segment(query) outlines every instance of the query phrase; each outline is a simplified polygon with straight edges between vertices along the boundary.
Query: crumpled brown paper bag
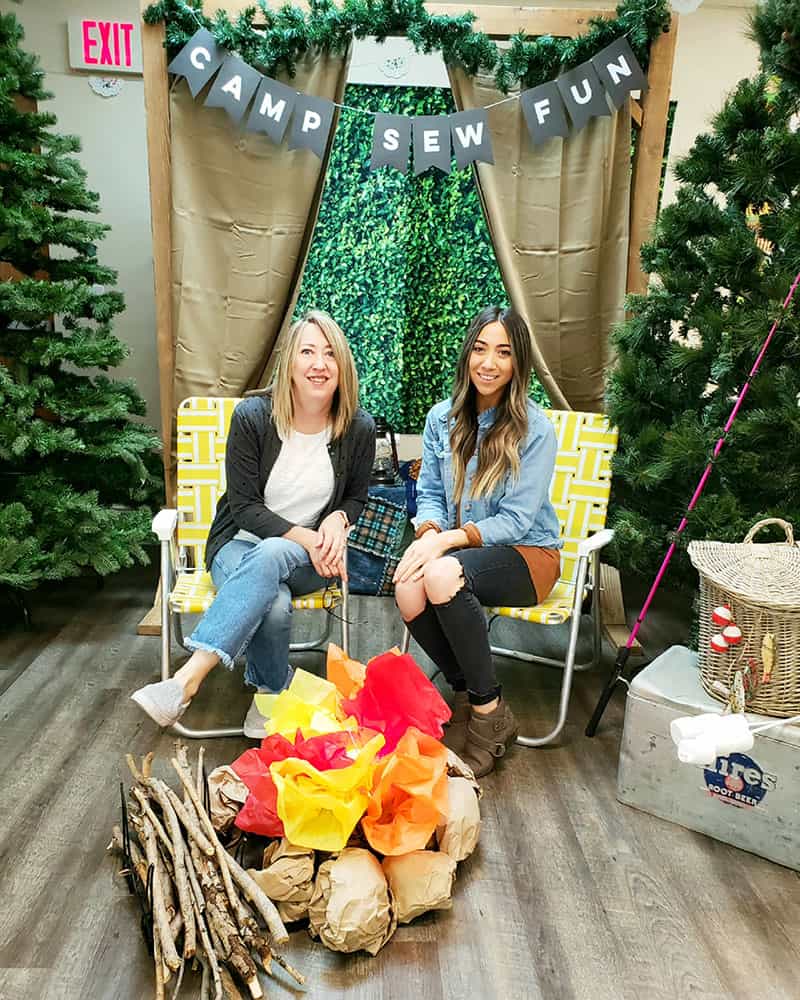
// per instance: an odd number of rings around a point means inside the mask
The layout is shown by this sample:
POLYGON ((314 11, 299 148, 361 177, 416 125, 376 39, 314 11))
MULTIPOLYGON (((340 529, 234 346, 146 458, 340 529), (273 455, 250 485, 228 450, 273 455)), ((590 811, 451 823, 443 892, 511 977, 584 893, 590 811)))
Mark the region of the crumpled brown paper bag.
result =
POLYGON ((262 870, 248 870, 250 874, 270 899, 276 903, 281 919, 287 922, 297 921, 306 917, 314 886, 314 850, 292 845, 285 837, 269 844, 264 852, 262 870))
POLYGON ((440 850, 446 853, 456 862, 462 861, 472 853, 479 839, 481 820, 477 793, 470 780, 462 777, 448 777, 449 812, 446 822, 437 827, 436 835, 440 850))
POLYGON ((476 792, 479 799, 482 797, 482 791, 472 770, 455 752, 448 748, 447 751, 447 772, 450 777, 461 777, 469 780, 476 792))
POLYGON ((248 796, 248 788, 231 767, 227 765, 216 767, 207 777, 210 803, 210 815, 214 828, 219 832, 225 832, 230 828, 248 796))
POLYGON ((346 848, 337 856, 323 863, 318 870, 314 893, 309 906, 310 932, 332 950, 344 952, 353 952, 363 949, 374 956, 393 934, 397 924, 388 883, 378 860, 370 851, 359 848, 346 848))
POLYGON ((452 908, 451 894, 456 872, 456 861, 446 853, 426 850, 419 850, 403 855, 383 858, 383 868, 391 891, 398 923, 407 923, 428 910, 452 908))

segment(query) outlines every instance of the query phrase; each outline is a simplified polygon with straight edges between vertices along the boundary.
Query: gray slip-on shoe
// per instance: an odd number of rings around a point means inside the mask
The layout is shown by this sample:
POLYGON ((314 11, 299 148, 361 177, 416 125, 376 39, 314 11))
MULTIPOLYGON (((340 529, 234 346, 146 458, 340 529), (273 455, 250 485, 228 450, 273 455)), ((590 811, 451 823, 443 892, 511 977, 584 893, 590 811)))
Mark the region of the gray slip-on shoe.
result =
POLYGON ((265 727, 268 720, 268 716, 263 715, 258 708, 254 696, 244 721, 243 728, 244 734, 247 738, 260 740, 265 739, 267 735, 265 727))
POLYGON ((173 725, 178 722, 188 707, 190 701, 183 702, 184 693, 182 685, 174 677, 169 679, 147 685, 134 692, 131 697, 158 725, 165 728, 173 725))

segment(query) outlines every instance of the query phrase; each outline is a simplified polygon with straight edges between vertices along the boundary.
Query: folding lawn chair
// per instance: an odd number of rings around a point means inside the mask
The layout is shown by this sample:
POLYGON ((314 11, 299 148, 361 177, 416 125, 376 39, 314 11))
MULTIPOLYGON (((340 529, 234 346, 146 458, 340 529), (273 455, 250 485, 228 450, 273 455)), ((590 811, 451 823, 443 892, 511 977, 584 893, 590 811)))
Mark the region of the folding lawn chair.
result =
MULTIPOLYGON (((226 489, 225 450, 230 420, 239 398, 190 397, 180 404, 177 415, 177 509, 162 509, 153 520, 152 529, 161 542, 161 675, 164 680, 171 676, 171 626, 179 644, 185 648, 181 618, 182 614, 203 614, 211 605, 217 593, 210 574, 204 567, 205 544, 218 501, 226 489)), ((347 586, 329 587, 292 599, 292 608, 297 611, 327 610, 341 603, 342 645, 346 653, 349 649, 347 586)), ((190 738, 209 738, 243 735, 242 727, 194 730, 178 724, 172 728, 179 735, 190 738)), ((330 637, 332 615, 326 614, 325 630, 313 639, 292 644, 289 651, 322 650, 330 637)))
MULTIPOLYGON (((571 621, 565 659, 544 657, 521 650, 492 646, 492 653, 524 661, 564 668, 557 721, 553 729, 543 737, 519 737, 518 742, 526 746, 539 746, 555 741, 565 725, 574 671, 586 671, 597 665, 601 654, 601 620, 599 594, 600 550, 613 539, 613 531, 605 527, 611 480, 611 460, 616 450, 618 434, 603 414, 569 411, 544 410, 556 429, 558 451, 550 496, 560 523, 562 542, 560 579, 545 600, 532 607, 492 607, 486 609, 490 626, 499 618, 510 618, 546 626, 558 625, 571 621), (588 662, 575 664, 581 616, 586 599, 591 593, 592 657, 588 662)), ((402 644, 403 652, 408 650, 410 636, 406 628, 402 644)))

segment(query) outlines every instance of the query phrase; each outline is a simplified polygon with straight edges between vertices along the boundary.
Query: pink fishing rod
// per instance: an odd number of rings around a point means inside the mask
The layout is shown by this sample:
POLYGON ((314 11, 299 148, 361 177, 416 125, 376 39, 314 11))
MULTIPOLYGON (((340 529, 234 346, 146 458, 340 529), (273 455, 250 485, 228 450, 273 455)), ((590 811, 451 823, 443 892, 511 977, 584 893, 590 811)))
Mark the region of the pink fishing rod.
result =
POLYGON ((800 282, 800 271, 796 276, 783 303, 781 312, 775 320, 764 342, 749 374, 736 400, 706 467, 699 481, 667 551, 624 647, 619 650, 612 673, 603 691, 593 714, 585 730, 587 736, 593 737, 603 713, 618 682, 622 679, 625 667, 635 640, 676 549, 678 540, 688 525, 688 515, 695 507, 709 479, 714 463, 722 450, 728 434, 749 390, 752 380, 758 371, 773 338, 800 282))

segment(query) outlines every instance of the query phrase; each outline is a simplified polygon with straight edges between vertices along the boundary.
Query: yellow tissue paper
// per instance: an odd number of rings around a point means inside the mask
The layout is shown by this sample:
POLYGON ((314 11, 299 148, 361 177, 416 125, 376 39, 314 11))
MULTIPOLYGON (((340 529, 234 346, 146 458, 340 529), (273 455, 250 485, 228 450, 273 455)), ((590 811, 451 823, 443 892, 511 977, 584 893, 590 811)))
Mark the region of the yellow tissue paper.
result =
POLYGON ((353 765, 343 768, 320 771, 307 762, 293 757, 273 763, 269 768, 277 790, 277 812, 284 825, 286 839, 297 846, 327 851, 339 851, 344 848, 352 832, 365 810, 369 799, 375 765, 375 757, 384 744, 384 736, 377 734, 355 754, 353 765))
POLYGON ((327 734, 344 730, 354 730, 358 728, 358 722, 352 717, 345 717, 340 707, 340 696, 335 686, 328 681, 298 668, 288 689, 278 694, 257 694, 255 698, 257 707, 267 719, 264 736, 279 733, 293 743, 298 729, 302 730, 304 737, 327 734))

